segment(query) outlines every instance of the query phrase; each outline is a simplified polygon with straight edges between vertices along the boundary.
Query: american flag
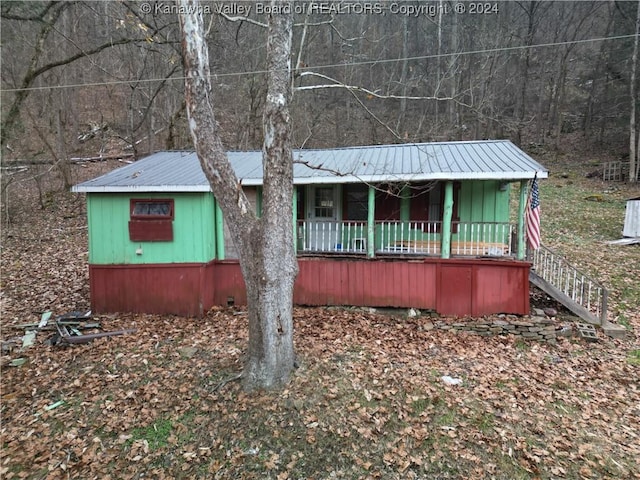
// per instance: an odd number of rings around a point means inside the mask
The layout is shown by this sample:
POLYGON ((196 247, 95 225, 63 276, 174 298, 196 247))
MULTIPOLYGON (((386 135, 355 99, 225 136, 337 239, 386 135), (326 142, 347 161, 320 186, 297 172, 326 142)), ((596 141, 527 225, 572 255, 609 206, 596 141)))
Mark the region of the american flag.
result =
POLYGON ((526 213, 526 227, 528 242, 532 250, 537 250, 540 246, 541 239, 540 228, 540 210, 539 191, 537 177, 535 177, 532 182, 530 192, 526 213))

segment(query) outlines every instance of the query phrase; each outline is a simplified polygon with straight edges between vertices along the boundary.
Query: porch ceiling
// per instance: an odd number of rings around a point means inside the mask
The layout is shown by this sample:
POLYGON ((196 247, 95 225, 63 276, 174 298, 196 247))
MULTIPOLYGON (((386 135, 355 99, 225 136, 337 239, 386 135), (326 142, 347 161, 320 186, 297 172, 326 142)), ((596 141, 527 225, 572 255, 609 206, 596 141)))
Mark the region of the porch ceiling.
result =
MULTIPOLYGON (((517 180, 548 177, 548 170, 508 140, 489 141, 442 142, 438 143, 402 144, 309 150, 294 150, 294 184, 402 182, 434 180, 517 180)), ((180 151, 166 151, 156 153, 97 178, 72 187, 73 192, 206 192, 211 190, 194 152, 180 151)), ((238 177, 245 186, 262 186, 262 151, 244 152, 228 152, 228 157, 238 177)))

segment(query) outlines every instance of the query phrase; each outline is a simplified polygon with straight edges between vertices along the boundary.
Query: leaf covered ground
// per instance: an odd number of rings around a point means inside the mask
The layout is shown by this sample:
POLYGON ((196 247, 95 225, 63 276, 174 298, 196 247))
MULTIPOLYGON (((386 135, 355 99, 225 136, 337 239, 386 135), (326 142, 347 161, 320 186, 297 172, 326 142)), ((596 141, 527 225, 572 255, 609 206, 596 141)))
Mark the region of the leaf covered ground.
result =
MULTIPOLYGON (((233 378, 241 371, 247 336, 245 315, 241 310, 215 309, 202 319, 125 314, 96 317, 105 331, 136 328, 133 334, 96 340, 87 345, 64 347, 44 345, 49 334, 39 333, 34 346, 4 353, 1 360, 0 478, 56 479, 202 478, 289 479, 432 478, 559 479, 640 478, 640 317, 636 282, 623 292, 624 278, 637 279, 638 248, 592 252, 615 232, 601 234, 606 217, 617 231, 622 199, 612 196, 613 214, 600 213, 610 202, 588 203, 595 225, 585 216, 567 219, 545 235, 560 245, 560 229, 576 236, 566 244, 580 265, 599 267, 612 291, 613 316, 623 315, 630 332, 624 341, 600 337, 598 343, 586 343, 576 338, 560 338, 556 345, 530 343, 511 337, 488 338, 431 329, 429 317, 406 318, 339 308, 295 309, 295 342, 300 364, 285 391, 247 394, 233 378), (450 386, 441 379, 446 375, 463 380, 461 385, 450 386), (16 358, 26 359, 21 367, 8 366, 16 358)), ((44 210, 38 209, 27 180, 12 190, 14 224, 4 228, 2 244, 2 340, 25 334, 16 324, 37 322, 45 309, 58 314, 89 308, 84 201, 69 194, 51 194, 44 210)), ((602 189, 597 181, 553 176, 546 187, 547 206, 564 198, 565 212, 582 204, 582 192, 602 189)), ((115 165, 90 165, 78 173, 78 181, 115 165)))
POLYGON ((427 329, 427 318, 407 319, 339 309, 296 309, 296 343, 300 365, 287 389, 278 393, 245 394, 237 382, 223 383, 240 371, 247 334, 244 314, 227 310, 212 311, 204 320, 131 315, 102 320, 108 330, 137 327, 135 334, 98 340, 88 345, 63 348, 38 345, 23 353, 29 361, 21 367, 3 369, 2 478, 141 478, 255 478, 640 478, 640 394, 638 379, 639 368, 625 342, 602 339, 597 345, 564 338, 555 346, 519 341, 509 337, 487 338, 427 329), (441 380, 444 375, 462 379, 462 385, 449 386, 441 380), (50 410, 46 408, 60 401, 64 403, 50 410))

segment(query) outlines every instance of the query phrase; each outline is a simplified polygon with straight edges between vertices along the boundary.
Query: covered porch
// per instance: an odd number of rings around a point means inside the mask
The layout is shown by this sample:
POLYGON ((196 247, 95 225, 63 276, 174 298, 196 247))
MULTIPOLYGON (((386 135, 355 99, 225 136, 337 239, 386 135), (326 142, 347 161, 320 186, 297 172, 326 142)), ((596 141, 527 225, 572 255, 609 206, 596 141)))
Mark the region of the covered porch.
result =
MULTIPOLYGON (((393 256, 449 258, 464 257, 486 257, 525 260, 525 212, 529 180, 470 180, 428 182, 389 184, 342 184, 298 185, 294 190, 294 239, 297 256, 346 255, 372 258, 393 256), (510 210, 510 197, 514 183, 519 188, 515 189, 517 208, 510 210)), ((218 260, 235 259, 237 255, 227 228, 223 245, 219 245, 218 260)), ((260 215, 262 191, 260 187, 246 192, 260 215)))

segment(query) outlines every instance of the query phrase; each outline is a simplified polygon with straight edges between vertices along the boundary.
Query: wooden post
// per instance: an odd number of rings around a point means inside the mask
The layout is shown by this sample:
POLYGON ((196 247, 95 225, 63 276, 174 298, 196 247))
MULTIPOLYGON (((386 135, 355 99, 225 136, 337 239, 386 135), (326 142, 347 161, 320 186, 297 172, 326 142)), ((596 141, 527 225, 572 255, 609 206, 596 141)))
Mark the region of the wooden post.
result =
POLYGON ((258 186, 256 192, 256 214, 259 219, 262 215, 262 203, 263 191, 262 186, 258 186))
POLYGON ((453 182, 448 180, 445 184, 444 200, 443 219, 441 234, 441 258, 446 259, 450 258, 451 244, 451 224, 453 212, 453 182))
POLYGON ((297 233, 298 229, 297 222, 297 188, 294 184, 293 189, 293 235, 294 247, 294 251, 297 256, 297 237, 298 239, 297 233))
POLYGON ((518 211, 518 220, 517 243, 517 260, 524 260, 526 255, 525 246, 525 236, 524 232, 525 228, 525 211, 527 200, 527 190, 528 180, 521 180, 520 185, 520 191, 518 211))
POLYGON ((411 194, 411 190, 408 184, 407 184, 402 187, 400 194, 401 199, 400 216, 400 222, 410 222, 410 208, 411 194))
POLYGON ((369 184, 368 191, 368 207, 367 230, 367 256, 371 258, 374 257, 375 249, 375 243, 374 245, 375 237, 374 238, 375 230, 375 190, 373 186, 369 184))
POLYGON ((215 224, 216 246, 216 258, 219 260, 224 260, 225 258, 224 226, 224 217, 221 209, 216 199, 215 204, 215 224))

